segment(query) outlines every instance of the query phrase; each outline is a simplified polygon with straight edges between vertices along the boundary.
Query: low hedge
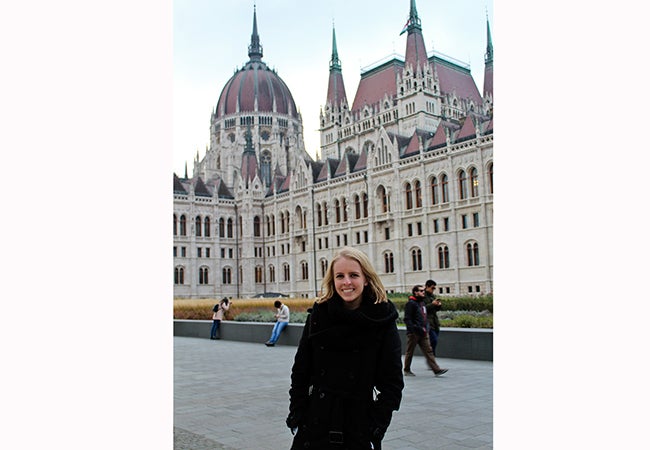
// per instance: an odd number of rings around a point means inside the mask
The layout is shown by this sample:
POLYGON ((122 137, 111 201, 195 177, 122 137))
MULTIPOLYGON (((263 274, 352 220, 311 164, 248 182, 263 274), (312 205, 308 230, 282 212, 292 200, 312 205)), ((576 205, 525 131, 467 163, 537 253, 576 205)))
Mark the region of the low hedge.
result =
MULTIPOLYGON (((479 297, 439 297, 442 302, 442 309, 438 314, 442 327, 477 328, 493 328, 493 299, 491 295, 479 297)), ((225 315, 225 320, 256 322, 275 322, 274 314, 276 310, 273 304, 276 299, 234 299, 229 310, 225 315)), ((196 320, 212 320, 212 307, 220 300, 216 299, 174 299, 173 319, 196 320)), ((313 305, 314 298, 284 298, 280 300, 289 307, 291 312, 290 323, 304 323, 307 316, 307 309, 313 305)), ((409 294, 400 293, 388 295, 390 299, 399 311, 398 324, 403 325, 403 311, 409 294)))

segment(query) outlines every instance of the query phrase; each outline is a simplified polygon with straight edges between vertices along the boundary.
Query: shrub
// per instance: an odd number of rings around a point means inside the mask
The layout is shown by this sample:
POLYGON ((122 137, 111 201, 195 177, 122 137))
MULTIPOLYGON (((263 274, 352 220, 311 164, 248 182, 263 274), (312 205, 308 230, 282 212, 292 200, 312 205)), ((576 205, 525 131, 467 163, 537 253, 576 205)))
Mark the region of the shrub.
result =
MULTIPOLYGON (((442 327, 477 328, 493 328, 493 304, 492 295, 480 297, 441 297, 443 308, 438 314, 442 327)), ((225 316, 225 320, 257 322, 275 322, 275 308, 273 304, 276 299, 233 299, 232 305, 225 316)), ((211 320, 213 307, 220 299, 174 299, 173 319, 198 320, 211 320)), ((307 316, 307 309, 312 307, 315 298, 286 298, 280 300, 289 307, 291 312, 290 323, 305 323, 307 316)), ((389 299, 395 304, 399 315, 397 321, 399 325, 403 326, 403 310, 410 294, 404 293, 389 294, 389 299)))

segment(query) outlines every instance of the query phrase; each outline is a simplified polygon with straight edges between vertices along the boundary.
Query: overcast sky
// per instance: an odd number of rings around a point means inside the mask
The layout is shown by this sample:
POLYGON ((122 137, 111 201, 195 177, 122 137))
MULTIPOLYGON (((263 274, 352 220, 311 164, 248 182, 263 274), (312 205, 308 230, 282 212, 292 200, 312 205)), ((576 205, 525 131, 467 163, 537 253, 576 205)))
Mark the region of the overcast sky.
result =
MULTIPOLYGON (((332 0, 326 2, 313 0, 256 0, 258 32, 263 49, 263 61, 276 71, 288 86, 302 115, 306 149, 314 158, 319 146, 318 124, 320 107, 325 103, 332 45, 332 25, 336 30, 337 45, 348 101, 352 104, 360 77, 360 70, 395 53, 403 58, 407 34, 399 35, 408 18, 411 0, 380 0, 366 1, 332 0)), ((210 115, 226 82, 248 61, 248 48, 252 32, 254 0, 219 1, 197 0, 174 1, 173 22, 173 102, 173 170, 182 177, 186 161, 190 175, 197 150, 202 158, 208 145, 210 115)), ((484 55, 487 43, 486 20, 489 19, 498 68, 498 41, 494 39, 496 26, 492 17, 492 1, 468 0, 417 0, 416 4, 427 51, 434 50, 469 64, 475 81, 481 93, 483 84, 484 55)))

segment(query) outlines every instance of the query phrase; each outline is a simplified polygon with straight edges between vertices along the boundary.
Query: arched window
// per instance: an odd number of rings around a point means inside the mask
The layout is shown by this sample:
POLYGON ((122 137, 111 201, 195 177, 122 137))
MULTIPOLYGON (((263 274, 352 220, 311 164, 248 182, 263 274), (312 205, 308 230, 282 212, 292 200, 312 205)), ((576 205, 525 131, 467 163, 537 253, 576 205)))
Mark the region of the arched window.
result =
POLYGON ((210 237, 210 225, 211 225, 209 217, 205 217, 204 222, 204 236, 206 237, 210 237))
POLYGON ((489 186, 489 190, 490 194, 493 194, 493 165, 491 162, 488 167, 489 186))
POLYGON ((324 224, 326 227, 329 223, 328 212, 328 207, 327 202, 323 202, 323 218, 324 224))
POLYGON ((449 268, 449 250, 447 246, 443 245, 438 247, 438 268, 441 269, 449 268))
POLYGON ((261 235, 261 220, 259 216, 255 216, 253 220, 253 233, 255 237, 260 237, 261 235))
POLYGON ((272 177, 271 170, 271 153, 266 149, 260 156, 260 167, 261 177, 266 186, 270 186, 272 177))
POLYGON ((471 243, 471 242, 466 245, 467 257, 467 266, 479 266, 479 251, 477 242, 471 243))
POLYGON ((276 227, 275 222, 275 218, 274 214, 271 214, 271 231, 271 235, 275 235, 276 232, 275 227, 276 227))
POLYGON ((358 195, 356 193, 353 197, 354 206, 355 212, 355 219, 360 219, 361 217, 361 210, 360 199, 358 195))
POLYGON ((464 170, 460 170, 458 177, 459 185, 459 195, 461 200, 469 198, 468 197, 467 176, 464 170))
POLYGON ((412 270, 417 271, 422 270, 422 253, 420 249, 414 249, 411 251, 412 263, 412 270))
POLYGON ((232 269, 229 267, 224 267, 222 270, 222 284, 227 285, 233 284, 232 283, 232 269))
POLYGON ((301 270, 302 280, 307 280, 309 279, 308 268, 308 264, 306 261, 302 261, 301 264, 301 270))
POLYGON ((320 262, 321 272, 321 277, 325 277, 326 272, 328 267, 328 262, 326 259, 322 259, 320 262))
POLYGON ((284 282, 290 281, 290 268, 289 264, 285 263, 283 265, 284 282))
POLYGON ((225 238, 225 222, 223 218, 220 218, 218 223, 219 229, 219 237, 223 238, 224 236, 225 238))
POLYGON ((382 208, 382 213, 386 213, 390 211, 390 202, 389 197, 384 186, 382 185, 381 184, 378 188, 378 193, 380 201, 382 208))
POLYGON ((320 227, 323 224, 322 219, 322 207, 320 203, 317 203, 316 206, 317 225, 320 227))
POLYGON ((470 180, 471 197, 478 197, 479 193, 479 185, 478 172, 476 168, 471 168, 469 172, 470 174, 469 182, 470 180))
POLYGON ((442 199, 442 203, 447 203, 450 201, 448 189, 448 178, 446 174, 441 175, 441 183, 442 199))
POLYGON ((266 236, 271 236, 271 227, 270 216, 267 215, 265 218, 266 224, 266 236))
POLYGON ((195 221, 195 233, 197 237, 200 237, 201 235, 202 221, 200 216, 196 216, 195 221))
POLYGON ((181 215, 180 220, 180 235, 182 236, 186 236, 186 219, 185 215, 181 215))
POLYGON ((348 217, 347 210, 348 209, 347 202, 346 198, 344 197, 341 202, 342 206, 342 210, 343 222, 347 222, 348 221, 348 217))
POLYGON ((340 203, 338 199, 335 199, 334 202, 335 215, 335 219, 336 223, 340 223, 341 219, 340 203))
POLYGON ((275 283, 275 269, 273 265, 270 265, 269 268, 269 282, 273 283, 274 281, 275 283))
POLYGON ((180 285, 184 284, 184 268, 182 267, 176 267, 174 270, 174 284, 178 284, 180 285))
POLYGON ((256 266, 255 269, 255 283, 263 283, 263 267, 261 266, 256 266))
POLYGON ((419 180, 414 181, 415 197, 415 207, 417 208, 421 208, 422 206, 422 193, 421 184, 419 180))
POLYGON ((301 207, 297 206, 295 210, 295 218, 297 226, 296 228, 298 229, 302 229, 306 228, 306 217, 303 216, 303 211, 301 207))
POLYGON ((208 268, 204 266, 203 266, 199 268, 199 284, 202 285, 206 285, 209 283, 208 276, 208 268))
POLYGON ((233 236, 233 222, 232 218, 229 218, 227 222, 227 236, 228 238, 232 238, 233 236))
POLYGON ((385 268, 384 266, 385 273, 394 273, 394 257, 392 252, 387 252, 385 253, 384 254, 384 262, 385 268))
POLYGON ((368 216, 368 197, 366 193, 365 192, 362 194, 363 202, 363 217, 367 218, 368 216))
POLYGON ((439 197, 439 192, 438 180, 435 176, 431 178, 431 193, 432 205, 434 205, 438 204, 440 200, 439 197))
POLYGON ((177 217, 175 213, 173 216, 173 235, 176 236, 177 234, 177 217))
POLYGON ((406 209, 409 210, 413 208, 412 199, 412 195, 411 184, 407 182, 405 186, 406 204, 406 209))

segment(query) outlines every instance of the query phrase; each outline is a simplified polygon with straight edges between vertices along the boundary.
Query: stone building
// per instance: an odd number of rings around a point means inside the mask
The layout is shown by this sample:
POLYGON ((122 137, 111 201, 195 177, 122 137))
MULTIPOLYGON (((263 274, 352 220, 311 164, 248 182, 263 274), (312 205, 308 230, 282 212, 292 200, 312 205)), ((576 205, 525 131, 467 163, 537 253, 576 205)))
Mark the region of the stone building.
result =
POLYGON ((317 296, 325 270, 334 253, 343 246, 355 246, 368 254, 389 292, 404 292, 430 278, 436 280, 440 295, 486 294, 493 291, 493 50, 488 22, 483 93, 479 91, 467 65, 438 54, 427 54, 415 0, 411 0, 405 58, 393 57, 362 72, 353 102, 349 103, 342 75, 334 28, 326 100, 320 114, 320 156, 315 161, 304 149, 302 119, 288 86, 264 61, 255 10, 247 63, 228 80, 211 115, 210 142, 204 158, 195 157, 192 177, 173 175, 174 293, 176 298, 249 297, 266 292, 279 292, 295 297, 317 296))

